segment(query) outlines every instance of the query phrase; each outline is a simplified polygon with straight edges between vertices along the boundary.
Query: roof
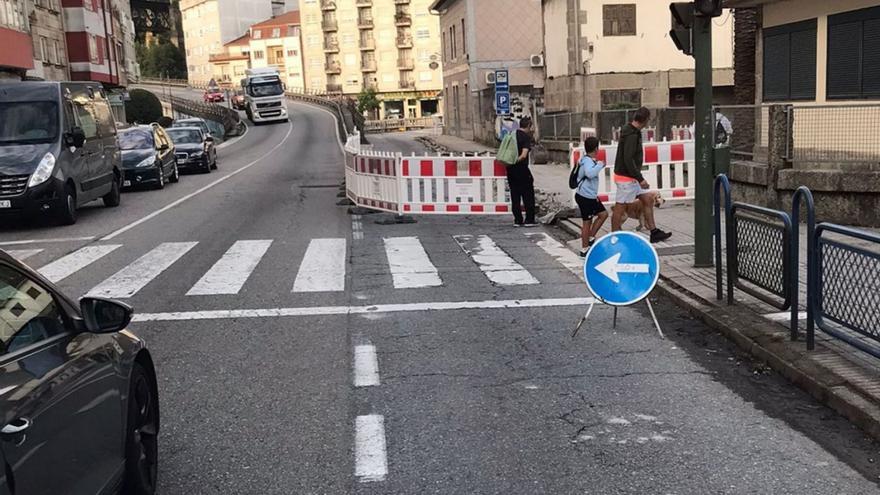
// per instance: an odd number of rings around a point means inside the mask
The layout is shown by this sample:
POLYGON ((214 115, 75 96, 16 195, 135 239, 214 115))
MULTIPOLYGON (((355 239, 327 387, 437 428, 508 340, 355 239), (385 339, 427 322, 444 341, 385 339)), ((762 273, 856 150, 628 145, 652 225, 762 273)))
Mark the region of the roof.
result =
POLYGON ((249 44, 250 38, 249 32, 231 41, 224 44, 224 46, 245 46, 249 44))
POLYGON ((441 11, 447 8, 459 0, 434 0, 432 4, 429 7, 429 11, 441 11))
POLYGON ((254 28, 275 27, 291 25, 300 25, 300 14, 299 10, 294 10, 287 12, 250 26, 254 28))

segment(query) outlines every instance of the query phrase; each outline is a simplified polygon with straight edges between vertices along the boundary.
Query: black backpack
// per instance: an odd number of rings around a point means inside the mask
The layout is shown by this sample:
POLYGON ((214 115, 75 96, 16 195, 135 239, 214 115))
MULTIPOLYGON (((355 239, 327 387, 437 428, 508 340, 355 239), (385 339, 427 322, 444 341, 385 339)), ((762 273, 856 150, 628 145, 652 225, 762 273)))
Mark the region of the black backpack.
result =
POLYGON ((571 171, 569 176, 568 183, 570 189, 578 189, 580 185, 586 178, 579 181, 577 179, 579 171, 580 165, 579 160, 574 166, 571 171))

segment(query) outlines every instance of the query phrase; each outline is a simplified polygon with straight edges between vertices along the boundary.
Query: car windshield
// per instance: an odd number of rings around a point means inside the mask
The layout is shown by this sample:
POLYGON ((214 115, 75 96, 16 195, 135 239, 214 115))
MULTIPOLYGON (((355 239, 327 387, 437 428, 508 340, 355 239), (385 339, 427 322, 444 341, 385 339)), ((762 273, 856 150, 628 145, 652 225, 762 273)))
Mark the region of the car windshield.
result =
POLYGON ((202 142, 201 132, 195 129, 175 128, 167 129, 167 132, 175 144, 193 144, 202 142))
POLYGON ((252 84, 248 86, 250 95, 254 97, 260 97, 275 96, 283 94, 283 89, 281 83, 276 81, 267 83, 252 84))
POLYGON ((22 102, 0 102, 0 144, 32 144, 53 142, 58 133, 58 116, 56 103, 49 101, 24 101, 22 102))
POLYGON ((153 137, 151 131, 142 129, 133 129, 120 132, 118 136, 120 150, 152 149, 153 145, 153 137))

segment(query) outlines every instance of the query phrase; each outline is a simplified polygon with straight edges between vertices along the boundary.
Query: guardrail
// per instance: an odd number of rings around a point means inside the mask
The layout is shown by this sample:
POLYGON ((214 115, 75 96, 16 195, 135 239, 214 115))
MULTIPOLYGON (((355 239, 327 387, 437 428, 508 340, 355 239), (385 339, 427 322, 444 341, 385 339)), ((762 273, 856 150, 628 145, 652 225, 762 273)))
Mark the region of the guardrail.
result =
POLYGON ((158 94, 154 93, 159 99, 159 100, 170 104, 174 110, 194 117, 198 117, 218 122, 224 127, 224 136, 233 136, 238 135, 241 131, 241 119, 238 111, 229 108, 221 105, 208 104, 194 100, 179 97, 171 95, 158 94))
POLYGON ((365 121, 363 128, 364 133, 376 133, 396 131, 404 131, 410 129, 414 129, 437 128, 442 126, 442 119, 439 117, 423 117, 419 118, 406 118, 365 121))
POLYGON ((339 136, 342 141, 348 136, 357 133, 356 125, 353 116, 347 114, 342 105, 335 99, 315 94, 309 94, 292 92, 288 91, 285 96, 289 99, 306 103, 322 106, 332 111, 337 117, 337 125, 340 132, 339 136))

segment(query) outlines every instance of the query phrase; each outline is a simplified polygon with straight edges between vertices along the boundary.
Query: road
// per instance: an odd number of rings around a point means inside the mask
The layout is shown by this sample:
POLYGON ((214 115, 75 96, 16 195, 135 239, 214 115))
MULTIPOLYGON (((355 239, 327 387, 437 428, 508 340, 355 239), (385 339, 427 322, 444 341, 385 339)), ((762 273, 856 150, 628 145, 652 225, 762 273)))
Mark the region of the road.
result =
POLYGON ((127 193, 120 208, 89 207, 74 226, 19 225, 0 229, 0 248, 16 250, 28 263, 51 273, 71 296, 89 293, 119 298, 137 308, 132 330, 146 339, 157 363, 162 411, 160 493, 238 494, 587 493, 877 493, 877 445, 842 419, 761 366, 744 358, 726 341, 660 298, 654 302, 669 340, 660 339, 642 306, 622 309, 616 330, 611 327, 611 310, 600 306, 576 340, 568 334, 584 311, 587 294, 572 254, 560 249, 554 230, 513 229, 507 217, 421 217, 416 224, 378 224, 386 215, 353 216, 336 202, 344 170, 332 115, 321 109, 292 103, 292 124, 251 127, 245 136, 219 150, 219 172, 188 176, 163 191, 127 193))

